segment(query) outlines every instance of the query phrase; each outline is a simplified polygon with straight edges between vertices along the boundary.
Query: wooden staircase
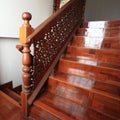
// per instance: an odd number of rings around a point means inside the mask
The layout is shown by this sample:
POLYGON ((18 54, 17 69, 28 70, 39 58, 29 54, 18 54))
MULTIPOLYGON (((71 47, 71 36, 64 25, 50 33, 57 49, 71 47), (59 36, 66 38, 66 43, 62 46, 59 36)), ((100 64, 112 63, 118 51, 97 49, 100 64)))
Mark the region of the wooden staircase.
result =
MULTIPOLYGON (((55 73, 50 76, 46 84, 47 84, 46 90, 41 94, 37 98, 34 102, 30 112, 29 120, 119 120, 120 118, 120 31, 119 27, 120 25, 120 21, 110 21, 108 22, 102 21, 100 22, 85 22, 82 26, 77 32, 73 39, 69 45, 66 51, 59 61, 59 62, 56 68, 55 73)), ((0 119, 8 120, 7 119, 9 116, 10 120, 16 120, 19 115, 18 120, 24 120, 20 111, 20 100, 19 89, 15 89, 13 90, 9 87, 1 87, 0 95, 0 99, 1 103, 5 102, 6 108, 10 106, 14 106, 14 109, 4 109, 2 105, 0 107, 0 119), (14 117, 10 115, 15 113, 13 112, 16 107, 17 114, 14 117), (7 102, 3 101, 2 98, 7 99, 7 102), (8 112, 12 110, 12 113, 8 112), (15 102, 13 103, 13 98, 15 102), (5 110, 8 110, 4 113, 5 110), (10 101, 10 105, 8 104, 10 101), (6 114, 8 115, 6 118, 6 114)))
MULTIPOLYGON (((83 24, 82 28, 80 28, 67 48, 66 52, 59 61, 55 74, 49 77, 48 82, 47 90, 41 95, 35 101, 31 110, 31 113, 37 114, 34 118, 38 119, 45 115, 46 115, 46 120, 104 120, 116 120, 120 119, 120 61, 120 40, 119 36, 120 32, 119 30, 118 23, 120 26, 120 23, 115 22, 109 23, 108 21, 109 26, 102 26, 98 25, 99 27, 97 28, 86 26, 86 23, 83 24), (42 110, 45 113, 41 113, 42 110)), ((97 25, 97 22, 93 22, 93 23, 97 25)))

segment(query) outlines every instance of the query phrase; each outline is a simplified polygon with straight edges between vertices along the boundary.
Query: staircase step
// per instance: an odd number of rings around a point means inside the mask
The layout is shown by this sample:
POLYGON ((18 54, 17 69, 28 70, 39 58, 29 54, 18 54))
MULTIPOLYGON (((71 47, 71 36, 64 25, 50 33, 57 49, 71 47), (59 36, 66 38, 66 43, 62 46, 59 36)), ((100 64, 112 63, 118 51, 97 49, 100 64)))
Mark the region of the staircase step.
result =
POLYGON ((103 71, 108 70, 108 73, 111 73, 111 71, 114 72, 119 72, 114 74, 116 74, 120 73, 120 67, 117 63, 116 65, 114 64, 108 64, 108 61, 107 63, 103 62, 100 62, 95 59, 93 59, 89 57, 84 57, 74 58, 70 57, 72 58, 68 57, 70 58, 65 58, 60 61, 62 61, 68 64, 72 64, 74 67, 74 65, 77 66, 78 64, 78 69, 83 69, 81 70, 85 69, 88 70, 92 69, 93 70, 97 70, 101 69, 102 70, 103 68, 103 71), (87 68, 84 68, 85 67, 87 68))
POLYGON ((17 103, 19 102, 17 102, 12 98, 6 94, 2 91, 0 91, 0 96, 4 98, 4 100, 10 102, 11 105, 11 103, 20 108, 20 105, 17 103))
MULTIPOLYGON (((70 74, 61 73, 57 73, 57 74, 51 77, 50 78, 49 82, 55 83, 55 82, 52 81, 54 80, 65 83, 70 85, 70 87, 72 86, 74 86, 78 88, 82 88, 84 89, 85 87, 85 90, 92 90, 90 91, 94 90, 93 91, 97 90, 108 93, 115 96, 118 96, 119 99, 120 95, 120 83, 115 85, 107 83, 104 83, 100 81, 96 80, 93 77, 92 79, 90 78, 85 77, 81 76, 74 75, 70 74)), ((58 88, 58 94, 60 94, 59 91, 59 87, 56 88, 55 86, 57 83, 53 86, 55 87, 52 88, 53 87, 51 86, 52 87, 48 86, 53 90, 51 91, 55 91, 56 89, 56 93, 58 88)), ((70 89, 69 87, 67 88, 65 90, 66 90, 66 94, 67 94, 67 90, 68 90, 68 94, 70 89)), ((77 90, 73 88, 71 88, 71 90, 76 92, 77 90)), ((83 91, 84 95, 88 96, 88 94, 84 92, 83 91)), ((64 88, 63 87, 63 92, 64 92, 64 88)))
POLYGON ((115 85, 119 83, 120 81, 120 76, 119 78, 120 70, 108 68, 107 67, 97 66, 86 64, 79 63, 75 61, 63 59, 61 59, 59 64, 61 64, 58 67, 58 71, 64 73, 65 73, 83 76, 83 75, 86 76, 86 75, 90 78, 94 79, 96 78, 97 79, 106 82, 110 82, 112 84, 114 83, 115 85), (95 78, 93 77, 95 76, 95 78), (115 83, 116 82, 118 83, 115 83))
POLYGON ((118 37, 104 37, 106 38, 100 37, 89 37, 79 36, 75 36, 71 44, 69 45, 76 47, 81 47, 92 48, 96 49, 94 48, 99 49, 103 48, 106 49, 110 48, 113 49, 120 49, 120 38, 118 37))
POLYGON ((118 100, 109 98, 109 97, 103 95, 97 94, 95 93, 93 97, 93 99, 90 106, 95 110, 98 112, 111 116, 111 118, 115 118, 113 119, 118 120, 120 117, 120 99, 118 100))
POLYGON ((17 94, 21 95, 22 87, 22 85, 20 85, 18 86, 14 88, 13 87, 13 92, 14 90, 17 94))
POLYGON ((110 119, 108 120, 112 120, 116 117, 114 117, 108 114, 102 114, 102 111, 96 112, 98 111, 96 111, 92 108, 88 108, 75 103, 76 102, 72 102, 72 101, 59 96, 60 95, 55 95, 49 92, 44 93, 37 101, 35 101, 34 105, 39 108, 44 110, 52 114, 58 118, 64 120, 88 120, 93 119, 91 120, 96 120, 95 118, 98 118, 97 120, 101 120, 102 119, 98 119, 100 118, 104 118, 102 120, 110 119), (94 116, 92 116, 94 110, 94 116), (101 113, 101 117, 100 116, 101 113))
POLYGON ((119 69, 120 67, 120 58, 119 56, 120 50, 110 49, 100 49, 84 48, 80 47, 68 46, 67 51, 65 57, 70 59, 74 58, 73 59, 79 60, 77 61, 82 61, 82 58, 84 62, 86 59, 86 63, 87 61, 91 61, 91 65, 93 60, 95 63, 96 61, 96 64, 104 65, 107 64, 105 65, 109 64, 109 66, 112 66, 119 69))
POLYGON ((82 27, 87 28, 104 28, 115 27, 119 27, 120 25, 120 20, 111 20, 109 21, 94 21, 84 22, 82 25, 82 27))
MULTIPOLYGON (((2 91, 0 91, 0 120, 27 120, 22 116, 21 111, 21 106, 19 105, 17 105, 19 104, 14 101, 16 100, 14 100, 2 91)), ((32 120, 31 118, 30 120, 32 120)))
POLYGON ((13 99, 19 104, 21 104, 21 96, 19 94, 12 90, 8 88, 7 88, 3 90, 4 92, 5 93, 13 99))
POLYGON ((35 119, 31 119, 33 120, 62 120, 53 115, 43 109, 41 109, 41 108, 34 105, 33 105, 30 112, 30 116, 35 119))
POLYGON ((88 100, 89 94, 88 89, 84 89, 79 87, 79 84, 78 86, 76 85, 75 87, 75 84, 71 82, 74 78, 70 81, 67 82, 68 79, 69 80, 69 78, 67 79, 67 77, 70 75, 62 73, 58 73, 54 76, 51 76, 48 81, 48 90, 52 93, 56 95, 58 95, 65 98, 77 103, 81 105, 87 106, 88 104, 88 100))
POLYGON ((86 109, 86 108, 75 103, 70 100, 64 98, 57 95, 55 95, 49 92, 44 93, 37 101, 35 101, 34 105, 43 109, 44 109, 54 115, 60 119, 65 120, 82 120, 83 117, 86 117, 84 116, 86 109))
POLYGON ((80 28, 77 33, 78 36, 82 36, 93 37, 116 37, 117 35, 117 38, 120 34, 120 28, 110 28, 104 29, 90 28, 80 28))

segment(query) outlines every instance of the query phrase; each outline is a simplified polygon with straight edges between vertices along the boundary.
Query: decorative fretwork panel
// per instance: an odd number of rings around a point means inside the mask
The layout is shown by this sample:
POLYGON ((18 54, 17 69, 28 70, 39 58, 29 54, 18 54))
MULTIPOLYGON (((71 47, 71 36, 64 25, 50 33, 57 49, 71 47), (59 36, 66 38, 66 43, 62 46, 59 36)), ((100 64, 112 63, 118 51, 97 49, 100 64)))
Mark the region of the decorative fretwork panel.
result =
POLYGON ((71 34, 73 30, 79 22, 82 17, 82 13, 81 15, 82 9, 82 0, 74 0, 74 2, 73 3, 69 5, 69 8, 67 7, 64 8, 64 12, 60 12, 60 14, 54 19, 49 20, 45 27, 41 28, 41 30, 39 30, 40 25, 38 28, 38 32, 36 28, 36 32, 37 31, 34 36, 33 36, 31 41, 33 41, 34 47, 33 70, 33 77, 35 81, 36 84, 35 87, 41 79, 44 75, 44 74, 48 69, 51 65, 53 61, 56 57, 59 52, 66 42, 68 42, 68 39, 71 34), (81 7, 81 11, 80 9, 81 7))

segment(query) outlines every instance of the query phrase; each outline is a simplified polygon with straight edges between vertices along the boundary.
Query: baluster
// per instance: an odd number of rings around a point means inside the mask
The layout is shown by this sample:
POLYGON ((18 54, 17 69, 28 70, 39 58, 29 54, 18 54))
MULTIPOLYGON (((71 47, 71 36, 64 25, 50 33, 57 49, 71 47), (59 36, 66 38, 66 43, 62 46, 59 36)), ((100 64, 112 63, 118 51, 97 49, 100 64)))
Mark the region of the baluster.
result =
POLYGON ((26 116, 28 116, 29 108, 28 101, 27 103, 30 94, 31 92, 31 80, 30 67, 32 63, 32 60, 30 52, 30 44, 28 43, 26 38, 33 32, 33 29, 29 23, 29 21, 30 21, 32 17, 30 13, 26 12, 25 11, 22 15, 22 18, 24 21, 23 25, 20 28, 20 42, 22 45, 22 61, 23 67, 22 69, 23 73, 22 77, 23 83, 23 89, 21 94, 22 108, 23 114, 26 116))

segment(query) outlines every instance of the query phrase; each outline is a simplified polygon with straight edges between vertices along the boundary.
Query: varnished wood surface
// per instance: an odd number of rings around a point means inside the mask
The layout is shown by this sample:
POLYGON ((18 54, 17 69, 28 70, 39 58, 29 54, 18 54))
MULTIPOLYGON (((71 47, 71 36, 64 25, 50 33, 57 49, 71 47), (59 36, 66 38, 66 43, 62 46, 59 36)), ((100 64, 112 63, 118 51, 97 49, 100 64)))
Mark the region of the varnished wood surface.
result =
POLYGON ((88 29, 84 28, 79 29, 77 36, 75 36, 73 40, 67 48, 67 50, 59 62, 56 73, 49 77, 48 84, 48 88, 46 92, 35 101, 34 106, 39 107, 37 108, 43 109, 54 115, 60 119, 66 119, 70 116, 71 119, 78 120, 119 120, 120 118, 120 61, 120 41, 118 27, 102 29, 93 28, 95 29, 86 28, 88 29), (90 36, 84 32, 90 33, 90 36))
MULTIPOLYGON (((58 95, 53 94, 49 92, 45 92, 47 93, 44 93, 42 97, 37 100, 34 104, 40 108, 45 109, 45 110, 50 112, 50 113, 54 114, 55 111, 55 114, 59 119, 64 120, 62 119, 69 120, 67 119, 74 120, 114 120, 115 118, 110 116, 106 114, 104 115, 99 112, 98 112, 93 109, 86 107, 71 100, 64 98, 65 94, 66 93, 61 94, 64 95, 63 97, 58 95), (65 115, 66 112, 66 117, 65 115), (64 116, 63 114, 64 112, 64 116)), ((85 101, 85 97, 83 95, 83 101, 85 101)), ((64 92, 66 92, 65 89, 64 92)), ((70 90, 69 92, 71 92, 70 90)), ((66 95, 67 97, 67 94, 66 95)))
MULTIPOLYGON (((47 84, 47 88, 43 94, 39 95, 35 101, 31 110, 30 111, 30 115, 28 120, 119 120, 120 118, 120 45, 119 47, 120 40, 119 36, 116 36, 119 32, 115 36, 113 31, 114 36, 110 37, 98 36, 78 36, 80 35, 75 36, 73 40, 69 45, 66 50, 67 50, 65 54, 61 58, 56 69, 55 73, 50 76, 47 84)), ((26 120, 22 116, 20 111, 20 107, 11 99, 0 91, 0 98, 1 96, 0 102, 2 103, 0 106, 0 119, 4 119, 7 120, 6 114, 9 116, 10 120, 20 119, 21 120, 26 120), (16 113, 13 117, 13 112, 16 108, 16 113), (5 101, 2 100, 5 99, 5 101), (15 117, 18 116, 18 118, 15 117)), ((12 96, 14 94, 8 94, 12 96)), ((10 91, 5 91, 8 92, 10 91)))
POLYGON ((112 49, 120 49, 120 38, 118 37, 89 37, 79 36, 75 36, 73 42, 72 40, 71 46, 80 47, 92 48, 96 49, 94 48, 99 49, 103 48, 107 49, 111 48, 112 49))
POLYGON ((78 31, 77 35, 83 36, 96 37, 112 37, 119 36, 120 34, 120 28, 116 27, 114 28, 108 28, 104 29, 92 28, 80 28, 78 31))
POLYGON ((87 28, 105 28, 116 27, 120 27, 120 20, 110 20, 106 21, 94 21, 84 22, 82 25, 82 27, 87 28))
POLYGON ((8 98, 10 97, 6 97, 6 96, 1 90, 0 93, 0 120, 25 120, 22 116, 20 107, 16 106, 13 102, 14 101, 10 101, 12 100, 8 98))
POLYGON ((46 109, 46 111, 43 109, 34 105, 34 107, 33 105, 31 109, 30 116, 31 118, 35 118, 32 120, 60 120, 60 119, 49 112, 48 113, 46 109))

